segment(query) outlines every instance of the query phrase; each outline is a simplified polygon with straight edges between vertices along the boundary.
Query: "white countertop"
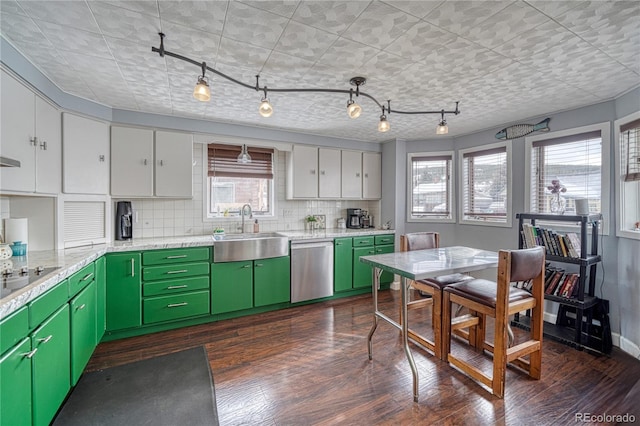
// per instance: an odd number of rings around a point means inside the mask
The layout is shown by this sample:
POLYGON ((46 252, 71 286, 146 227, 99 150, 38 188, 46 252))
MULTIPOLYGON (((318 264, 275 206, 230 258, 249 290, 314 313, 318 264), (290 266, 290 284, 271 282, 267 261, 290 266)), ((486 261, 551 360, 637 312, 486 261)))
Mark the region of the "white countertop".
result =
MULTIPOLYGON (((200 235, 157 238, 144 238, 125 241, 117 241, 108 244, 80 247, 71 249, 29 252, 27 256, 13 257, 9 259, 14 270, 26 266, 33 268, 39 266, 59 268, 31 284, 8 295, 0 300, 0 320, 7 316, 48 290, 58 283, 106 253, 162 249, 213 246, 214 241, 212 235, 200 235)), ((291 240, 301 240, 395 234, 395 230, 370 229, 332 229, 308 231, 277 231, 291 240)))

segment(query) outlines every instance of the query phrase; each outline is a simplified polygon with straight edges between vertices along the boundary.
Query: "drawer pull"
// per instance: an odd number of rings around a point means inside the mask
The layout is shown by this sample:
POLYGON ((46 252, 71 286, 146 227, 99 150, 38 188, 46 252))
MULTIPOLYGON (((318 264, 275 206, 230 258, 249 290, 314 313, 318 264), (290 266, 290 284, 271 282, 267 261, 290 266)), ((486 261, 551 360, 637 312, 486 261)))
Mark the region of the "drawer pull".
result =
POLYGON ((94 275, 94 273, 90 273, 88 274, 81 279, 81 282, 86 281, 93 277, 94 275))
POLYGON ((183 306, 187 306, 189 304, 186 302, 180 302, 182 303, 168 304, 167 307, 170 308, 179 307, 183 306))
POLYGON ((174 271, 168 271, 165 273, 170 274, 176 274, 185 273, 189 271, 187 270, 178 270, 174 271))
POLYGON ((131 277, 135 277, 135 259, 133 258, 130 259, 131 267, 131 277))
POLYGON ((76 310, 78 311, 82 310, 86 308, 86 304, 83 304, 79 306, 76 310))
POLYGON ((375 250, 371 250, 370 249, 369 254, 375 254, 375 250))
POLYGON ((264 265, 260 263, 258 263, 254 265, 256 266, 254 267, 263 267, 264 265))
POLYGON ((34 356, 38 349, 36 348, 26 353, 22 354, 25 358, 30 359, 34 356))
POLYGON ((45 338, 41 338, 37 340, 42 343, 47 343, 51 340, 53 336, 51 335, 50 335, 45 338))
POLYGON ((242 268, 251 268, 251 265, 249 264, 245 265, 243 265, 242 268))
POLYGON ((189 286, 185 285, 176 285, 172 286, 168 286, 167 289, 170 290, 175 289, 186 288, 189 286))
POLYGON ((171 256, 167 256, 166 259, 174 259, 185 258, 188 256, 186 255, 173 255, 171 256))

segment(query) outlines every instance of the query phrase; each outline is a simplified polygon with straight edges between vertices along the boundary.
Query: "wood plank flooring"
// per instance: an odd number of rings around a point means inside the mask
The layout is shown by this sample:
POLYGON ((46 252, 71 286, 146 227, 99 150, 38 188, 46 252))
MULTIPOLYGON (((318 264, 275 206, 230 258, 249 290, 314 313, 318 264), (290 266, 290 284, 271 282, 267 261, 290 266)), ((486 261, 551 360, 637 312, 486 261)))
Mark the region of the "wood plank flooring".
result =
MULTIPOLYGON (((417 346, 411 345, 420 376, 418 404, 412 400, 412 378, 397 329, 381 321, 373 340, 373 361, 368 361, 366 337, 372 322, 372 299, 370 294, 299 307, 100 344, 90 362, 88 370, 105 368, 201 345, 206 348, 214 378, 220 425, 367 425, 378 424, 527 425, 574 424, 576 412, 595 415, 632 413, 640 423, 640 361, 615 348, 610 356, 597 356, 576 350, 551 341, 544 341, 542 379, 536 382, 514 368, 507 368, 505 399, 496 398, 480 385, 417 346)), ((399 291, 380 291, 380 306, 390 317, 397 318, 399 291)), ((428 335, 430 319, 428 311, 411 313, 410 325, 428 335)), ((454 344, 452 349, 490 368, 490 357, 466 350, 463 344, 454 344)), ((616 422, 603 421, 595 423, 612 424, 616 422)))

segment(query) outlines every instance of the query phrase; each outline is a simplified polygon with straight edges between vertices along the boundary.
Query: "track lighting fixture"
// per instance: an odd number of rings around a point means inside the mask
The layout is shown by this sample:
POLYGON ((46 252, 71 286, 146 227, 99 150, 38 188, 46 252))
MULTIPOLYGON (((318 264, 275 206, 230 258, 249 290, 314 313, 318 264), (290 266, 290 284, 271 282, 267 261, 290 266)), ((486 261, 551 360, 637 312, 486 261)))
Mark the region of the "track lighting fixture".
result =
MULTIPOLYGON (((257 91, 265 91, 259 109, 260 116, 269 117, 273 112, 273 108, 267 97, 267 86, 259 87, 259 76, 256 76, 256 85, 254 86, 239 81, 213 68, 208 67, 205 62, 200 63, 190 58, 164 50, 164 33, 158 33, 160 37, 160 48, 152 47, 152 52, 158 53, 161 57, 168 56, 202 67, 202 75, 198 77, 198 81, 193 94, 195 98, 201 101, 210 101, 210 90, 207 77, 205 75, 206 70, 240 86, 257 91)), ((350 98, 347 104, 347 112, 350 118, 358 118, 362 112, 362 107, 353 100, 354 89, 306 88, 285 88, 275 89, 271 88, 270 92, 289 93, 332 93, 349 94, 350 98)), ((359 87, 367 82, 364 77, 353 77, 350 81, 351 85, 356 86, 355 93, 356 97, 365 97, 374 102, 377 106, 383 108, 378 127, 379 132, 386 132, 391 128, 384 111, 388 114, 392 112, 389 100, 386 107, 371 95, 359 91, 359 87)), ((441 120, 437 128, 437 134, 448 134, 448 127, 443 115, 446 113, 456 115, 460 114, 457 101, 455 110, 445 111, 444 109, 436 111, 412 111, 392 110, 397 114, 418 115, 441 114, 441 120)), ((245 148, 239 157, 238 162, 243 154, 250 158, 250 157, 245 148)))
POLYGON ((242 164, 246 164, 251 162, 252 161, 251 157, 248 152, 247 145, 243 144, 241 152, 238 156, 237 158, 237 162, 242 164))
POLYGON ((208 102, 210 99, 210 90, 207 77, 205 76, 206 68, 206 63, 202 61, 202 75, 198 77, 197 83, 194 89, 193 95, 195 99, 204 102, 208 102))
POLYGON ((448 134, 448 126, 446 121, 444 117, 444 110, 442 110, 441 113, 441 120, 436 128, 436 133, 437 135, 441 135, 448 134))

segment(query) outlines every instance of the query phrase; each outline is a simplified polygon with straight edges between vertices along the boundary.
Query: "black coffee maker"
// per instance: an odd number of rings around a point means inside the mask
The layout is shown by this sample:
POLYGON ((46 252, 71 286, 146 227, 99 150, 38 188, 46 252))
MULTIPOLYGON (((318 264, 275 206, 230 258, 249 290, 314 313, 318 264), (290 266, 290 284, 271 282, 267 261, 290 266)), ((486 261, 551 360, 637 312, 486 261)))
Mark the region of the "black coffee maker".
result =
POLYGON ((348 208, 347 211, 347 222, 346 224, 347 228, 362 228, 362 210, 358 209, 348 208))
POLYGON ((116 206, 115 225, 115 240, 128 240, 132 238, 132 234, 133 228, 132 224, 133 220, 132 215, 132 207, 131 202, 127 201, 119 201, 116 206))

